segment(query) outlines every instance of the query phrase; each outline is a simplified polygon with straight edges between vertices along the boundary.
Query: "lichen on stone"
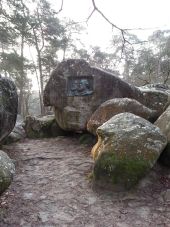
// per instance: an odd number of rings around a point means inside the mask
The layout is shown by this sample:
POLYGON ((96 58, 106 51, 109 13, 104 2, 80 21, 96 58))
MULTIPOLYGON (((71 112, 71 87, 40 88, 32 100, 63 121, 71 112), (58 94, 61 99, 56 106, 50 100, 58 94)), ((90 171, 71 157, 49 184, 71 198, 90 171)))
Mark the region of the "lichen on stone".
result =
POLYGON ((165 147, 167 143, 166 137, 162 133, 159 129, 152 124, 146 120, 133 114, 129 113, 122 113, 113 117, 97 129, 98 141, 95 145, 92 150, 93 157, 95 161, 94 166, 94 180, 106 180, 115 184, 120 184, 127 188, 129 188, 136 184, 153 166, 159 157, 160 154, 165 147))

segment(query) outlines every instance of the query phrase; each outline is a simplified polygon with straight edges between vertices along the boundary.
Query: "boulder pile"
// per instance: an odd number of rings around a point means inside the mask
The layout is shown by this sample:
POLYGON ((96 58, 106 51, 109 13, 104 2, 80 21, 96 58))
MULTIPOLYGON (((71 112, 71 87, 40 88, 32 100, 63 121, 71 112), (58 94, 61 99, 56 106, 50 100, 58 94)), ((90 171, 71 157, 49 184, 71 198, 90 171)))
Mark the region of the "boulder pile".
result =
POLYGON ((79 59, 70 59, 60 63, 53 71, 44 91, 44 102, 45 106, 53 106, 55 111, 55 118, 60 128, 66 131, 82 132, 87 130, 94 135, 98 135, 98 141, 92 150, 94 161, 94 168, 93 173, 95 181, 100 179, 129 188, 138 183, 141 178, 151 169, 160 156, 167 159, 169 156, 168 163, 170 167, 170 142, 169 138, 170 130, 169 122, 170 114, 170 110, 168 106, 170 105, 170 94, 168 86, 154 86, 138 88, 129 84, 112 74, 97 68, 91 66, 83 60, 79 59))
POLYGON ((94 111, 104 102, 112 98, 125 98, 123 97, 133 98, 137 100, 142 100, 142 92, 137 88, 125 82, 119 78, 109 73, 97 68, 91 67, 86 61, 77 59, 71 59, 61 62, 54 71, 53 71, 44 91, 44 106, 53 106, 55 109, 55 114, 56 120, 59 126, 63 129, 69 131, 85 131, 86 129, 87 123, 91 116, 94 111))
POLYGON ((88 122, 87 126, 87 130, 93 134, 96 135, 96 132, 97 128, 107 121, 112 117, 120 113, 127 112, 133 113, 138 116, 142 117, 147 120, 153 122, 158 117, 157 112, 148 108, 134 99, 124 98, 116 98, 109 100, 100 105, 97 109, 92 115, 88 122))

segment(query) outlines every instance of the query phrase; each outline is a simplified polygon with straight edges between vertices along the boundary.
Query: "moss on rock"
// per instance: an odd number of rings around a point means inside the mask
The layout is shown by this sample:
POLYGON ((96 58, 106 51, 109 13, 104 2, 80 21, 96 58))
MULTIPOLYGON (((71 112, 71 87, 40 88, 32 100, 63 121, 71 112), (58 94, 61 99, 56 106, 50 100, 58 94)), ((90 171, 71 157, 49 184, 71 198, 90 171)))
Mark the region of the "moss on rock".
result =
POLYGON ((13 175, 15 171, 15 167, 12 161, 5 152, 4 152, 0 150, 0 194, 6 190, 9 186, 11 183, 13 176, 13 175))
POLYGON ((138 180, 144 176, 150 168, 150 167, 146 161, 146 160, 134 158, 132 159, 127 157, 123 157, 120 159, 118 159, 113 152, 109 152, 101 155, 97 160, 94 167, 94 174, 95 180, 102 180, 110 182, 113 184, 120 184, 124 186, 122 187, 129 188, 137 184, 138 180))
POLYGON ((167 143, 166 137, 162 134, 158 127, 155 127, 154 125, 142 118, 130 113, 123 113, 115 116, 108 121, 97 129, 98 141, 92 150, 93 157, 95 161, 93 173, 94 173, 94 180, 98 181, 99 180, 105 181, 111 183, 115 185, 120 185, 126 188, 130 188, 137 184, 140 179, 147 174, 147 173, 153 166, 159 157, 160 154, 165 147, 167 143))

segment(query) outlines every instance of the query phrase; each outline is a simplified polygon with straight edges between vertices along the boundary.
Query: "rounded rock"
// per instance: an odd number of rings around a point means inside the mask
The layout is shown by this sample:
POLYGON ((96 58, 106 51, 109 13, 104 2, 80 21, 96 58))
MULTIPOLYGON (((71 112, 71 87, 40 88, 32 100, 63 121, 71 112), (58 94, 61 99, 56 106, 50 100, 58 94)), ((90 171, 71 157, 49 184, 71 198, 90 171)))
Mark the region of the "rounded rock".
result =
POLYGON ((165 147, 167 143, 167 139, 160 130, 160 129, 144 119, 131 113, 122 113, 113 117, 97 129, 98 139, 97 144, 93 147, 92 152, 95 161, 94 168, 94 178, 97 180, 102 180, 104 179, 114 184, 119 184, 126 188, 129 188, 138 183, 138 182, 153 166, 159 157, 160 154, 165 147))

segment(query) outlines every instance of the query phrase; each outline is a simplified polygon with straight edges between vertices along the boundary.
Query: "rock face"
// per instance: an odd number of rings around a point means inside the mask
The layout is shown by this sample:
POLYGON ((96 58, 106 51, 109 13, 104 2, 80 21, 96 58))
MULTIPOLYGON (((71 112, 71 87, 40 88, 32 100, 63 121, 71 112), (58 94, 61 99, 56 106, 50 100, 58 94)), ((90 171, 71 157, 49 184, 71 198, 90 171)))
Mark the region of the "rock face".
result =
POLYGON ((86 126, 87 122, 92 114, 101 104, 109 99, 114 98, 121 98, 125 97, 134 98, 140 101, 142 97, 142 93, 138 88, 134 87, 123 81, 119 78, 109 73, 96 68, 91 67, 88 63, 83 60, 76 60, 70 59, 59 64, 57 68, 52 72, 50 79, 46 86, 44 93, 44 102, 45 106, 55 106, 55 114, 57 122, 62 129, 72 131, 81 131, 86 130, 86 126))
POLYGON ((113 117, 97 129, 98 138, 98 142, 93 148, 92 153, 95 161, 94 170, 94 178, 97 180, 102 180, 104 179, 116 185, 120 185, 127 188, 131 187, 139 181, 153 166, 157 160, 160 154, 165 147, 167 143, 166 137, 162 133, 159 128, 155 126, 146 120, 131 113, 122 113, 113 117))
POLYGON ((170 105, 165 111, 157 120, 155 123, 156 126, 159 127, 163 134, 167 136, 168 144, 166 148, 162 153, 159 160, 160 160, 161 163, 165 165, 170 167, 170 105))
POLYGON ((10 185, 13 178, 13 174, 15 173, 15 167, 12 161, 5 152, 4 152, 0 150, 0 194, 6 190, 9 186, 10 185))
POLYGON ((162 90, 162 91, 154 89, 142 89, 143 99, 142 103, 148 107, 149 108, 153 110, 157 111, 157 115, 159 116, 163 113, 166 108, 170 103, 170 94, 167 92, 162 90))
POLYGON ((12 81, 6 78, 4 78, 0 77, 0 142, 11 132, 15 125, 16 121, 18 104, 18 98, 15 85, 14 84, 12 81))
POLYGON ((28 116, 25 121, 25 126, 24 126, 26 134, 27 137, 32 138, 44 138, 60 136, 64 135, 65 133, 58 125, 55 120, 54 116, 49 115, 49 116, 40 117, 36 117, 28 116))
POLYGON ((154 122, 156 119, 156 111, 154 111, 148 108, 137 101, 133 99, 125 98, 114 98, 116 99, 112 99, 105 102, 93 113, 89 121, 88 122, 87 127, 88 131, 95 135, 96 135, 96 132, 97 128, 107 121, 112 117, 120 113, 127 112, 129 112, 144 118, 152 122, 154 122))

